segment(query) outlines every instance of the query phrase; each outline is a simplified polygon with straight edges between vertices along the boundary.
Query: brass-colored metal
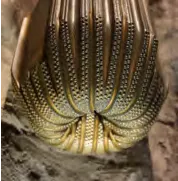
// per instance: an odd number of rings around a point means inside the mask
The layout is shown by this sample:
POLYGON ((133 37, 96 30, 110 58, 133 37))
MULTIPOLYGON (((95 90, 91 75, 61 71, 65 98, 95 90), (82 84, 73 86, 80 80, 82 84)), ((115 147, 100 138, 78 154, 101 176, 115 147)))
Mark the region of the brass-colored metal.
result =
POLYGON ((35 10, 28 17, 24 18, 22 25, 16 52, 14 58, 12 68, 12 78, 15 90, 23 102, 28 116, 32 126, 37 135, 47 142, 62 149, 78 153, 100 153, 114 151, 118 151, 133 145, 138 141, 145 137, 157 115, 163 102, 164 97, 158 73, 156 69, 156 58, 158 42, 151 22, 146 1, 141 0, 40 0, 35 10))

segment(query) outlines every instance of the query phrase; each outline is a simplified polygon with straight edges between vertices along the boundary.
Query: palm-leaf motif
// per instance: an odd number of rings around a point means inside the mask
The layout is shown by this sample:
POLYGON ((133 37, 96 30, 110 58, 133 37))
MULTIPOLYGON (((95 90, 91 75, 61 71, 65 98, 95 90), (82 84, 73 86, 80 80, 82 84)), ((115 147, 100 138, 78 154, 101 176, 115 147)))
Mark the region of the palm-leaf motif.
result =
MULTIPOLYGON (((157 49, 158 43, 150 19, 147 5, 144 0, 53 0, 46 4, 45 13, 36 13, 43 12, 42 0, 40 1, 33 14, 24 19, 12 68, 12 76, 15 89, 23 101, 32 126, 38 136, 49 143, 62 149, 80 153, 87 153, 94 152, 99 153, 120 150, 131 146, 145 136, 156 117, 163 102, 163 95, 160 86, 159 76, 155 68, 157 49), (26 52, 30 52, 28 44, 30 32, 35 42, 39 38, 40 34, 44 34, 44 41, 41 45, 42 49, 40 56, 29 56, 26 52), (33 31, 35 21, 42 23, 38 30, 38 23, 33 31), (44 23, 41 22, 40 17, 44 14, 44 23)), ((36 43, 32 48, 39 44, 36 43)))

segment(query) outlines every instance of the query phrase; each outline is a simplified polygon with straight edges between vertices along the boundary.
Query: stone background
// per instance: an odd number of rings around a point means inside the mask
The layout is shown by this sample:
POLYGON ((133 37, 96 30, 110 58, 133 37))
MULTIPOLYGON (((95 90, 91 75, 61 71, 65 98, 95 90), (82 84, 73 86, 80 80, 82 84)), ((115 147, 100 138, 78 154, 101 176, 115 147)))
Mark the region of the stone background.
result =
POLYGON ((160 44, 158 54, 158 66, 163 78, 165 84, 168 89, 168 96, 162 108, 157 121, 153 126, 147 138, 131 148, 122 152, 99 156, 91 155, 87 156, 75 155, 56 150, 37 139, 29 128, 27 120, 20 112, 17 104, 10 89, 8 93, 10 82, 10 67, 17 41, 18 33, 22 18, 25 15, 33 8, 37 0, 2 0, 2 22, 1 27, 2 33, 1 37, 2 41, 1 85, 2 125, 2 181, 71 181, 75 180, 84 181, 151 181, 177 181, 178 179, 178 88, 178 0, 150 0, 150 8, 160 44), (4 104, 5 98, 7 102, 4 104))

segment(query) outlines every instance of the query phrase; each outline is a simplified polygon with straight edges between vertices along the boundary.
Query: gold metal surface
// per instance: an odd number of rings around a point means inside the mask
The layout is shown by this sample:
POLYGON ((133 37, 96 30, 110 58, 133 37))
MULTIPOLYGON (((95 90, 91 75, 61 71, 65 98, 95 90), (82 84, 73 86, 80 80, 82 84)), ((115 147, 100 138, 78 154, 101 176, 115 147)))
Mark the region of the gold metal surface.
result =
POLYGON ((24 104, 25 109, 34 130, 39 137, 49 143, 62 149, 80 153, 100 153, 112 151, 118 151, 131 146, 146 136, 159 111, 163 101, 164 97, 156 68, 156 58, 158 42, 155 35, 150 18, 147 5, 145 0, 52 0, 46 1, 40 0, 35 10, 28 17, 24 18, 12 67, 12 80, 17 94, 24 104))

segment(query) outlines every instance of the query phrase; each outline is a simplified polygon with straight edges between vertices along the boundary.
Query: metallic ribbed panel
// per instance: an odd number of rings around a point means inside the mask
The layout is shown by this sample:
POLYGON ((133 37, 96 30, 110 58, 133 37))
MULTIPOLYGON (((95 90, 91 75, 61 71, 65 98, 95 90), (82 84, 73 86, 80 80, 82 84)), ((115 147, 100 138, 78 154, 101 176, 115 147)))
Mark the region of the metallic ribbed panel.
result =
MULTIPOLYGON (((153 29, 148 12, 146 1, 142 0, 52 0, 46 6, 46 24, 42 23, 45 33, 42 53, 37 56, 31 56, 31 60, 26 61, 26 50, 28 46, 29 36, 34 26, 35 18, 42 10, 42 0, 41 0, 32 15, 24 19, 12 68, 12 77, 14 86, 19 98, 23 100, 26 111, 33 128, 38 136, 47 142, 60 148, 66 150, 79 153, 100 153, 120 150, 131 146, 145 136, 156 117, 163 102, 163 94, 161 87, 159 76, 156 70, 156 58, 158 42, 153 29)), ((40 20, 45 22, 45 17, 40 20)))

